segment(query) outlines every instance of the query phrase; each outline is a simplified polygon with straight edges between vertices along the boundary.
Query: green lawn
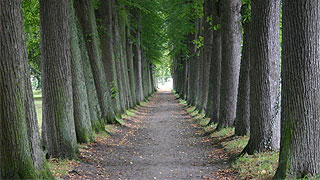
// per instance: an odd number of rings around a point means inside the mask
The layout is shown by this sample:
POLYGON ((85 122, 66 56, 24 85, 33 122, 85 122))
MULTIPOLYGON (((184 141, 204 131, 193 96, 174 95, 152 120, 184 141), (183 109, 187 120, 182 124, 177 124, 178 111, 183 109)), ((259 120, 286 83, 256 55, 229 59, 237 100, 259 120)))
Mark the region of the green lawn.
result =
POLYGON ((37 116, 38 122, 40 132, 41 132, 42 116, 42 94, 40 90, 35 90, 34 92, 33 90, 34 100, 37 116))

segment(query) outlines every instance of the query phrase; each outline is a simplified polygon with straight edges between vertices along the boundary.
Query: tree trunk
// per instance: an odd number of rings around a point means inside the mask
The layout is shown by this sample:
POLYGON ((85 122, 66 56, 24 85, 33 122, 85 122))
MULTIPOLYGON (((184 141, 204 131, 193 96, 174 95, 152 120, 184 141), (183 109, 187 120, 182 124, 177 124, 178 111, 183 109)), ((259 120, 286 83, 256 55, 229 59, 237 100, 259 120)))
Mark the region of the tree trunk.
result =
MULTIPOLYGON (((195 104, 198 111, 199 109, 199 112, 202 112, 201 102, 202 98, 202 88, 203 80, 202 82, 203 66, 203 56, 204 58, 203 46, 197 48, 198 53, 196 56, 196 61, 197 67, 196 74, 196 78, 195 83, 196 81, 195 87, 196 85, 195 98, 195 104)), ((197 38, 199 41, 201 37, 202 39, 203 37, 203 32, 202 28, 204 23, 204 18, 200 18, 199 20, 198 29, 199 36, 197 38)))
MULTIPOLYGON (((122 56, 121 60, 123 73, 124 81, 123 80, 125 91, 125 92, 127 108, 128 109, 133 106, 131 91, 129 83, 129 78, 127 62, 127 53, 126 40, 127 36, 126 35, 126 23, 124 17, 119 16, 119 28, 120 36, 121 58, 122 56)), ((121 7, 124 8, 126 7, 121 7)))
POLYGON ((0 122, 0 179, 40 179, 53 178, 49 170, 45 168, 44 154, 40 148, 38 125, 33 98, 27 60, 27 55, 24 35, 21 0, 14 0, 9 2, 1 1, 0 4, 0 55, 1 59, 0 64, 0 122))
POLYGON ((241 17, 240 13, 241 5, 241 0, 225 0, 221 2, 222 4, 222 15, 221 24, 222 44, 222 48, 221 77, 223 77, 223 81, 221 81, 220 107, 219 120, 217 128, 218 130, 225 127, 232 126, 236 116, 236 111, 238 88, 240 67, 241 55, 241 35, 242 31, 241 24, 241 17))
POLYGON ((42 91, 43 95, 43 121, 42 130, 43 144, 48 151, 48 155, 53 157, 68 158, 75 158, 77 149, 73 109, 73 100, 71 70, 70 34, 69 13, 69 0, 64 0, 62 1, 40 1, 41 40, 42 74, 43 87, 42 91))
POLYGON ((138 103, 144 100, 143 94, 142 77, 142 70, 141 47, 141 16, 139 10, 135 10, 132 14, 133 14, 134 18, 137 23, 137 25, 136 30, 131 32, 132 36, 136 38, 136 41, 133 48, 134 57, 133 61, 134 63, 135 75, 137 86, 136 92, 137 98, 138 103))
POLYGON ((243 44, 241 62, 240 72, 239 85, 238 93, 237 110, 235 124, 235 135, 239 136, 243 136, 248 135, 250 128, 250 80, 249 76, 250 68, 250 53, 251 49, 250 44, 250 38, 251 34, 250 29, 250 23, 244 23, 244 31, 243 44))
POLYGON ((320 12, 320 1, 305 1, 301 0, 291 1, 285 0, 282 5, 283 9, 283 21, 282 72, 281 70, 282 84, 281 133, 281 141, 279 165, 274 179, 298 179, 307 177, 313 180, 312 176, 317 179, 320 172, 320 126, 319 121, 320 117, 320 113, 319 109, 320 105, 320 63, 319 59, 320 55, 320 28, 319 24, 320 12))
POLYGON ((77 26, 78 28, 78 34, 80 47, 81 57, 81 62, 83 70, 83 72, 85 80, 85 84, 87 92, 88 103, 89 109, 92 128, 96 132, 103 131, 105 130, 104 119, 103 119, 99 103, 97 92, 90 62, 88 54, 84 37, 79 22, 77 26))
POLYGON ((98 99, 102 115, 106 122, 110 123, 114 122, 115 115, 111 105, 111 97, 110 93, 106 84, 106 79, 104 69, 102 63, 101 54, 99 44, 99 36, 97 30, 96 21, 93 6, 91 0, 75 0, 75 8, 83 33, 85 40, 87 50, 93 75, 94 79, 95 86, 97 91, 98 99))
MULTIPOLYGON (((134 71, 133 58, 133 43, 130 39, 130 27, 127 27, 127 36, 126 40, 127 48, 127 62, 129 77, 129 82, 132 95, 133 106, 136 106, 138 102, 137 103, 136 86, 135 75, 134 71)), ((131 108, 133 108, 132 106, 131 108)))
POLYGON ((213 10, 214 6, 213 5, 214 1, 210 0, 205 0, 204 3, 204 36, 203 61, 202 76, 203 74, 202 81, 202 86, 201 103, 200 108, 206 112, 207 106, 209 85, 210 71, 210 67, 211 63, 213 46, 212 47, 213 41, 213 32, 212 34, 213 28, 213 27, 209 24, 213 22, 209 19, 212 18, 214 12, 213 10))
POLYGON ((117 90, 119 94, 121 104, 121 113, 124 113, 126 109, 127 102, 126 101, 126 93, 124 83, 124 76, 122 64, 121 45, 119 34, 119 25, 118 16, 117 14, 115 0, 112 0, 112 17, 113 37, 113 41, 114 51, 115 57, 116 69, 118 84, 117 90))
POLYGON ((77 26, 77 21, 74 10, 73 5, 71 0, 70 2, 70 27, 71 27, 70 31, 71 51, 72 59, 71 63, 72 75, 73 101, 74 111, 74 117, 77 140, 80 143, 87 143, 93 140, 91 123, 87 91, 81 61, 81 54, 79 44, 77 26))
POLYGON ((117 92, 117 88, 118 86, 116 68, 114 54, 113 42, 112 27, 112 0, 103 0, 105 1, 101 1, 101 3, 99 7, 99 11, 101 15, 101 29, 102 29, 100 33, 101 35, 101 49, 103 49, 102 54, 102 59, 104 67, 104 70, 108 86, 109 91, 110 90, 112 98, 112 102, 116 111, 118 114, 121 110, 119 93, 117 92))
POLYGON ((279 119, 278 106, 280 91, 280 42, 279 38, 280 26, 280 0, 261 0, 257 1, 252 1, 252 19, 251 40, 250 75, 250 139, 247 146, 243 152, 250 154, 261 151, 272 150, 279 148, 280 138, 279 132, 275 133, 273 129, 278 126, 279 119))
POLYGON ((192 42, 194 37, 194 35, 190 33, 188 36, 187 43, 188 41, 188 48, 189 58, 187 59, 188 67, 188 88, 187 101, 190 106, 193 102, 193 89, 194 75, 193 71, 194 71, 193 61, 194 61, 193 55, 195 54, 195 50, 196 50, 194 43, 192 42))
POLYGON ((212 24, 214 31, 213 30, 212 45, 213 46, 212 51, 211 57, 210 74, 209 82, 208 97, 206 115, 206 116, 211 118, 208 124, 209 125, 217 122, 219 116, 220 100, 220 90, 221 68, 221 32, 219 26, 218 28, 218 24, 220 24, 220 13, 219 15, 220 9, 220 5, 218 1, 216 1, 212 3, 212 18, 213 24, 212 24))

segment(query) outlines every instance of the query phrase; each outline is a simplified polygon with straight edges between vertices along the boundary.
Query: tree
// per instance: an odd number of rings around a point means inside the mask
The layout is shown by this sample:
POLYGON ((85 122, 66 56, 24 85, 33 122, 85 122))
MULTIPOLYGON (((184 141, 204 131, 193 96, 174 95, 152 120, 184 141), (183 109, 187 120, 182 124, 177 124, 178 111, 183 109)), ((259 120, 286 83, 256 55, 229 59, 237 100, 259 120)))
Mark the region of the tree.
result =
POLYGON ((247 145, 243 151, 243 153, 253 154, 255 151, 260 152, 260 151, 273 150, 279 148, 280 136, 279 125, 280 116, 278 112, 279 108, 280 84, 280 38, 279 34, 280 30, 280 0, 258 0, 256 1, 252 1, 252 22, 251 37, 250 78, 250 139, 247 145))
POLYGON ((279 165, 274 179, 296 179, 313 176, 317 178, 320 173, 320 168, 319 164, 320 158, 319 144, 320 132, 320 126, 319 122, 320 114, 319 110, 320 102, 319 95, 320 86, 319 75, 320 63, 319 59, 320 53, 319 49, 320 45, 319 41, 320 37, 319 21, 320 15, 320 1, 302 1, 304 0, 291 1, 285 0, 282 5, 283 7, 283 20, 282 69, 281 74, 282 82, 281 132, 281 140, 279 165))
POLYGON ((99 38, 94 10, 91 0, 75 0, 75 7, 76 13, 80 23, 85 41, 91 68, 93 75, 99 103, 101 112, 103 117, 105 121, 110 123, 114 122, 115 116, 114 112, 111 105, 111 96, 106 84, 106 79, 101 57, 101 51, 99 46, 100 42, 99 43, 99 38))
POLYGON ((221 79, 220 102, 220 107, 218 124, 217 129, 219 129, 233 125, 236 115, 236 110, 238 87, 241 56, 241 33, 242 31, 240 10, 241 6, 241 0, 225 0, 221 2, 221 10, 222 14, 221 23, 222 47, 221 77, 224 77, 223 82, 221 79))
POLYGON ((1 57, 0 66, 0 125, 0 179, 26 179, 53 178, 46 166, 44 159, 44 155, 40 147, 38 127, 33 98, 27 59, 26 44, 25 44, 21 0, 15 0, 8 2, 0 1, 0 35, 1 39, 0 44, 0 53, 1 57))
POLYGON ((137 100, 136 89, 136 85, 134 69, 133 60, 133 43, 130 37, 131 37, 130 31, 130 27, 128 26, 126 30, 126 34, 127 36, 126 40, 127 52, 127 62, 129 77, 129 82, 132 95, 133 106, 137 105, 138 104, 137 100))
POLYGON ((102 59, 104 67, 104 70, 109 90, 110 90, 115 111, 119 114, 121 110, 120 103, 121 105, 119 94, 117 77, 115 61, 114 53, 112 27, 113 22, 112 21, 112 0, 107 0, 105 1, 101 1, 101 3, 99 7, 99 12, 101 16, 100 24, 101 43, 101 49, 105 49, 102 52, 102 59))
POLYGON ((241 62, 240 73, 239 84, 238 93, 237 108, 235 124, 235 134, 239 136, 243 136, 248 134, 250 129, 250 80, 249 76, 250 68, 250 33, 250 24, 244 24, 244 32, 243 45, 241 62))
POLYGON ((221 28, 219 27, 220 23, 221 16, 220 11, 220 5, 219 1, 217 1, 213 3, 213 25, 214 29, 213 34, 213 50, 211 60, 210 72, 208 97, 207 108, 206 116, 210 117, 210 122, 207 124, 217 123, 219 118, 220 100, 220 96, 221 74, 221 59, 222 61, 221 52, 221 28))
POLYGON ((248 135, 250 127, 250 71, 250 53, 251 49, 250 44, 251 44, 250 40, 251 34, 251 6, 250 4, 251 0, 247 0, 243 5, 241 10, 242 18, 243 30, 244 32, 243 37, 243 41, 240 71, 239 84, 238 93, 237 108, 235 124, 235 135, 239 136, 243 136, 248 135))
POLYGON ((40 3, 41 35, 42 75, 43 87, 42 91, 43 95, 43 116, 42 135, 43 143, 47 151, 49 156, 65 158, 75 158, 77 150, 75 127, 74 123, 72 83, 71 68, 70 34, 70 28, 69 17, 70 13, 69 9, 70 5, 68 0, 58 1, 45 1, 41 0, 40 3))
POLYGON ((141 21, 141 17, 140 13, 138 9, 134 9, 132 13, 137 26, 135 30, 131 31, 132 36, 135 37, 136 41, 133 48, 134 57, 133 61, 135 74, 137 86, 136 93, 137 97, 137 101, 139 102, 144 100, 143 92, 142 79, 142 68, 141 41, 141 30, 142 26, 141 21))
POLYGON ((85 39, 83 35, 82 30, 78 22, 77 27, 78 33, 78 37, 81 55, 81 63, 82 65, 85 82, 87 93, 88 103, 90 114, 92 129, 97 132, 101 131, 105 131, 105 124, 100 107, 97 92, 90 62, 86 46, 85 39))
POLYGON ((214 5, 213 6, 214 1, 210 0, 205 0, 204 3, 204 45, 203 52, 203 67, 202 76, 203 74, 202 81, 203 81, 202 88, 202 94, 201 101, 200 110, 205 110, 205 112, 207 108, 208 94, 209 87, 210 69, 211 61, 212 57, 213 43, 213 32, 212 21, 214 10, 213 11, 214 5))
POLYGON ((37 0, 29 0, 27 1, 23 0, 22 3, 23 13, 24 19, 24 23, 26 42, 28 58, 29 66, 30 64, 31 74, 37 79, 37 83, 35 86, 37 89, 41 89, 41 70, 40 37, 40 22, 39 1, 37 0))
POLYGON ((74 115, 75 127, 77 139, 78 143, 87 143, 93 140, 91 120, 90 116, 89 105, 87 94, 86 84, 85 83, 85 79, 82 66, 81 55, 79 44, 77 25, 78 23, 72 1, 70 1, 70 34, 71 52, 72 58, 71 62, 72 80, 73 97, 74 115))

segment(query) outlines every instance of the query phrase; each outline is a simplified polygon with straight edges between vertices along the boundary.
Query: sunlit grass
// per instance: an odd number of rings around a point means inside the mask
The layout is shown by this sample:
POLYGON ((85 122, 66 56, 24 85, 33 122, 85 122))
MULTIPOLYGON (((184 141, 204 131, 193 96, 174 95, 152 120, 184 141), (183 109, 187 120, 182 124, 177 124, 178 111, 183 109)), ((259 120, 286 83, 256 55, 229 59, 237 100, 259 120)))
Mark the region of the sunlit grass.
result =
POLYGON ((266 152, 262 153, 257 153, 253 155, 243 155, 245 156, 239 158, 232 164, 232 168, 236 170, 241 178, 254 179, 272 179, 275 173, 276 169, 278 165, 278 161, 279 153, 277 152, 266 152))
POLYGON ((187 101, 183 100, 184 99, 179 99, 179 104, 183 105, 187 105, 187 101))
POLYGON ((34 90, 33 93, 34 98, 34 102, 36 110, 37 118, 38 122, 39 130, 41 133, 42 121, 42 95, 41 90, 34 90))

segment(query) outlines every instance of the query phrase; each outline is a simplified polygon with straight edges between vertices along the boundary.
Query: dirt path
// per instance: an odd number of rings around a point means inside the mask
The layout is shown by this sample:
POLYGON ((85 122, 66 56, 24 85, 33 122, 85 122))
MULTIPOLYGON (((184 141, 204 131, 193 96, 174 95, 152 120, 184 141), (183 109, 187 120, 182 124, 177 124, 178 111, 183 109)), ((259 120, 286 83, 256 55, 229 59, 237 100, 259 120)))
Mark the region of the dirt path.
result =
POLYGON ((121 179, 140 180, 145 179, 149 180, 154 179, 158 179, 162 180, 167 179, 215 179, 212 175, 213 173, 224 166, 223 163, 219 164, 213 163, 209 152, 212 152, 213 146, 205 142, 205 138, 198 135, 201 129, 191 118, 177 101, 171 92, 157 92, 145 106, 138 108, 138 112, 135 117, 127 121, 127 127, 120 127, 121 132, 114 133, 122 136, 116 135, 112 136, 109 140, 101 141, 88 147, 81 154, 83 162, 71 172, 67 179, 121 179))

